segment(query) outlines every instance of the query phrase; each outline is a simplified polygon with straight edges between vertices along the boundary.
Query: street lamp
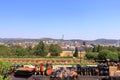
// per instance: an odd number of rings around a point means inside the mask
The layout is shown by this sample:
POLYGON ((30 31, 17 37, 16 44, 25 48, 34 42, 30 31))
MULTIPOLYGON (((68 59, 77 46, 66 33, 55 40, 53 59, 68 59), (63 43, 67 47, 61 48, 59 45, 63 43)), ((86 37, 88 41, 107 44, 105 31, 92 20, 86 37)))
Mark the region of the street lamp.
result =
POLYGON ((107 64, 109 67, 109 63, 110 59, 106 59, 107 60, 107 64))
POLYGON ((81 49, 80 51, 80 65, 81 63, 81 49))

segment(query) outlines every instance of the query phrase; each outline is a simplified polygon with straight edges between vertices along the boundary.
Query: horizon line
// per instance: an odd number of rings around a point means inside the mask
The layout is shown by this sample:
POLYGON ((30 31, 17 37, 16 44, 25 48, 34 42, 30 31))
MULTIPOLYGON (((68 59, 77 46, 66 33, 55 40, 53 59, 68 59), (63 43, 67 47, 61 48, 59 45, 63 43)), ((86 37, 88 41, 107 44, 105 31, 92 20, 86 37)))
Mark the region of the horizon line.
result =
MULTIPOLYGON (((48 39, 46 38, 51 39, 61 39, 59 38, 52 38, 48 37, 36 38, 30 38, 24 37, 26 38, 22 37, 0 37, 2 39, 48 39)), ((78 38, 74 38, 72 39, 62 39, 65 40, 96 40, 101 39, 114 40, 120 40, 120 39, 110 38, 102 38, 90 39, 82 39, 78 38)))

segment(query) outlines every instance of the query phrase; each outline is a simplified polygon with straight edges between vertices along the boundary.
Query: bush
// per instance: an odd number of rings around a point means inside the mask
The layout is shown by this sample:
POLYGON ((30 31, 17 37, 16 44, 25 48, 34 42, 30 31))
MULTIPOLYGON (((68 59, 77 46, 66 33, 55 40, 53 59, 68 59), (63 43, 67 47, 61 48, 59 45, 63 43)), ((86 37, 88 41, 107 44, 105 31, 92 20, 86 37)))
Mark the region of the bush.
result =
POLYGON ((4 78, 4 76, 0 75, 0 80, 10 80, 10 78, 8 78, 10 77, 4 78))
POLYGON ((7 73, 11 65, 12 64, 8 63, 0 61, 0 75, 3 75, 7 73))
POLYGON ((98 53, 94 52, 88 52, 86 55, 87 59, 92 59, 96 60, 98 57, 98 53))
POLYGON ((118 61, 119 59, 118 54, 115 52, 113 52, 109 50, 103 50, 99 52, 98 57, 99 60, 105 60, 110 59, 112 61, 118 61))

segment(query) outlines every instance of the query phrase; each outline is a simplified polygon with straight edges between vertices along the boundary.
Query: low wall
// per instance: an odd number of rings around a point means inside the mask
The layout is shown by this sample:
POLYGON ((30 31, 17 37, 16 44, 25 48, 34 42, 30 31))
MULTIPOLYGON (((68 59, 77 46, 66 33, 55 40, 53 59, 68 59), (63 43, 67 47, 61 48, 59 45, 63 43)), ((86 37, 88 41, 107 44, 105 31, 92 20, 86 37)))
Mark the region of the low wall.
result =
POLYGON ((120 80, 120 76, 111 76, 113 77, 105 76, 80 76, 76 79, 73 78, 63 79, 53 77, 45 76, 42 77, 38 75, 39 76, 35 76, 34 75, 33 80, 120 80))

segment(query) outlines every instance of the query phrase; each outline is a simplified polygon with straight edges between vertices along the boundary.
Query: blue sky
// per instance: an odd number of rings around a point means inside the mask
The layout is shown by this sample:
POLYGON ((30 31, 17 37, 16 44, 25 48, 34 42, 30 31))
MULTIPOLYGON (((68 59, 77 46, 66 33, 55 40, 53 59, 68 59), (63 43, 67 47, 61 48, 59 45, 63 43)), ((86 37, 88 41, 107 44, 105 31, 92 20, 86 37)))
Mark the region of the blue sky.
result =
POLYGON ((120 39, 120 0, 0 0, 0 37, 3 38, 41 38, 45 37, 56 38, 58 39, 62 37, 62 35, 64 35, 64 39, 80 39, 91 40, 99 38, 116 39, 120 39))

